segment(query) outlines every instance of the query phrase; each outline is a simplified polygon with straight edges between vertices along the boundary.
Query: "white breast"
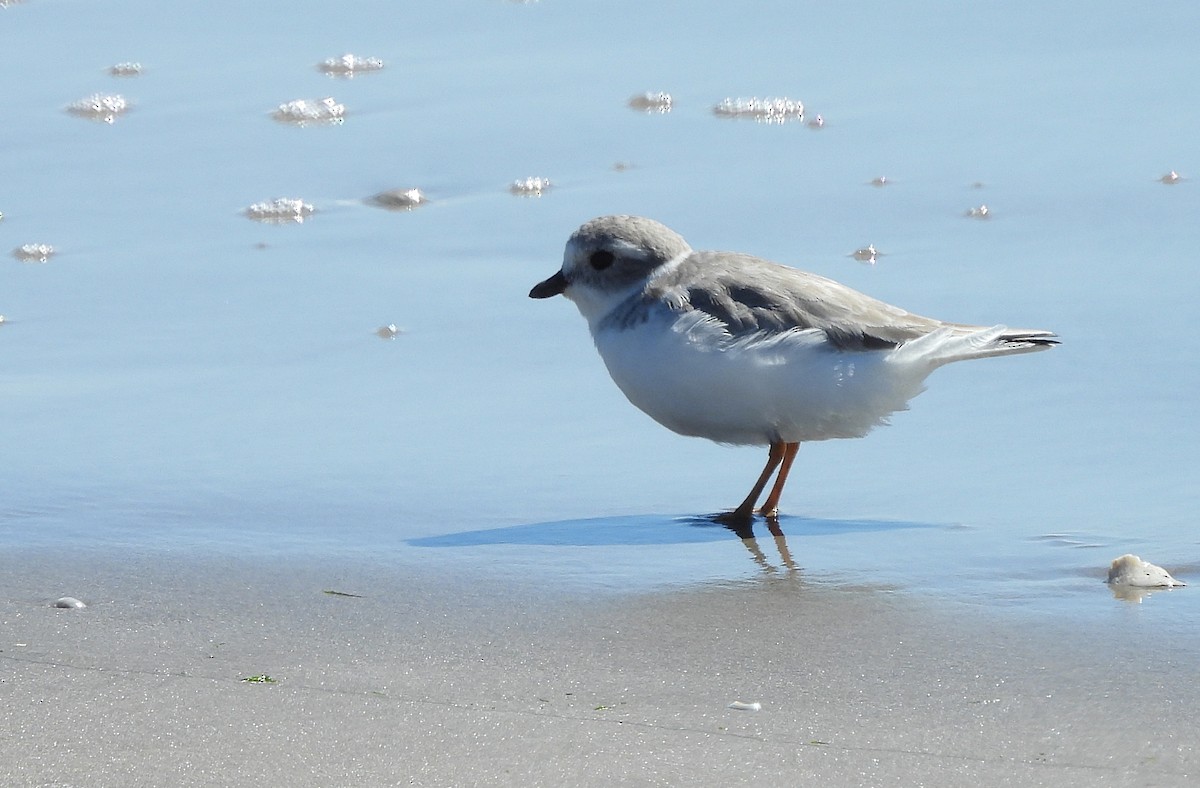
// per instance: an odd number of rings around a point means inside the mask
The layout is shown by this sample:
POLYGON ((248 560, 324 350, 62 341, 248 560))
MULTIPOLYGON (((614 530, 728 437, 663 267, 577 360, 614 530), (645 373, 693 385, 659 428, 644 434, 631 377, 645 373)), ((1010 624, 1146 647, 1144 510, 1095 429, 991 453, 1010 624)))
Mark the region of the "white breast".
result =
POLYGON ((896 351, 840 351, 818 329, 732 339, 718 322, 700 312, 673 313, 663 309, 657 317, 627 328, 604 325, 593 331, 594 341, 613 379, 633 404, 674 432, 732 444, 765 444, 775 441, 806 441, 862 436, 885 421, 891 413, 907 408, 907 401, 922 390, 922 382, 934 366, 924 363, 909 363, 896 351))

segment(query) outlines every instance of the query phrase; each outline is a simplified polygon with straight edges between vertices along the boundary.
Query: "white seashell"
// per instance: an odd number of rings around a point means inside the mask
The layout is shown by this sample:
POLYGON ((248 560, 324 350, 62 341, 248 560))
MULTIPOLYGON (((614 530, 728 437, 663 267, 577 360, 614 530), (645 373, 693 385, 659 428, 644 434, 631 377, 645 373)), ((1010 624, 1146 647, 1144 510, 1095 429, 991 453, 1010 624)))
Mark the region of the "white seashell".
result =
POLYGON ((63 597, 56 600, 53 604, 54 607, 64 609, 81 609, 88 606, 80 600, 73 597, 63 597))
POLYGON ((1110 567, 1107 582, 1114 585, 1120 585, 1144 588, 1157 588, 1180 587, 1187 585, 1173 578, 1167 571, 1158 566, 1149 563, 1132 554, 1126 554, 1114 560, 1110 567))
POLYGON ((742 711, 752 711, 756 712, 761 710, 762 704, 758 702, 751 702, 735 701, 730 703, 727 708, 742 711))

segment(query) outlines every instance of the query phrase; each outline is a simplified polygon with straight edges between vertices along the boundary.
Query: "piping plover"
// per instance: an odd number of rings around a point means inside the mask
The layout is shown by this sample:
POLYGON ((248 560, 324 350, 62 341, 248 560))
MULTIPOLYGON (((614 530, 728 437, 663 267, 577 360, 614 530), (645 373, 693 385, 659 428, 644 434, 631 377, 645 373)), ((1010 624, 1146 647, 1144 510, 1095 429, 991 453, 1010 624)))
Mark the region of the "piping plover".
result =
POLYGON ((825 278, 737 252, 695 252, 679 234, 651 219, 623 215, 598 217, 582 225, 567 241, 562 269, 530 290, 532 299, 563 295, 576 304, 615 383, 634 405, 674 432, 727 444, 769 446, 768 462, 745 500, 724 519, 748 522, 768 481, 778 468, 776 481, 758 513, 773 518, 800 442, 863 436, 923 390, 923 381, 934 369, 953 361, 1039 351, 1059 343, 1053 332, 949 323, 909 313, 825 278))

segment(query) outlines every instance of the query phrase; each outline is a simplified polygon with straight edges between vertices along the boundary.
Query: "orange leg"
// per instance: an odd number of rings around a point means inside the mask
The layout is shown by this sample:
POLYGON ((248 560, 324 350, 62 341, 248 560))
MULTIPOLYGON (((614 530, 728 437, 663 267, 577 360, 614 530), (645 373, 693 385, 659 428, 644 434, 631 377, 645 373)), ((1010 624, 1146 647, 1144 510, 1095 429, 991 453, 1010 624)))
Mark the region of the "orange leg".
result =
POLYGON ((800 444, 796 442, 783 444, 783 454, 778 475, 770 493, 763 505, 758 511, 766 517, 776 517, 778 513, 778 505, 781 495, 800 444))
POLYGON ((780 442, 770 444, 768 459, 765 467, 756 483, 747 497, 735 510, 728 515, 730 519, 739 520, 748 520, 752 518, 757 501, 771 476, 784 458, 787 444, 780 442))

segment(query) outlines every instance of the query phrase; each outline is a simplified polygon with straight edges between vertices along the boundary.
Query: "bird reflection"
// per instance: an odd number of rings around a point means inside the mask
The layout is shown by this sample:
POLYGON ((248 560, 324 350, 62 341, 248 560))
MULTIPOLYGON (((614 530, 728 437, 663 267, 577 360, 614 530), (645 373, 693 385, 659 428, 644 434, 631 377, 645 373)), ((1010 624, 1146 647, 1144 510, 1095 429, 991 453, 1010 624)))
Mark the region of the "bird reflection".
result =
MULTIPOLYGON (((730 518, 726 512, 706 519, 710 522, 721 525, 735 534, 747 549, 755 563, 766 572, 771 573, 778 571, 778 567, 773 566, 760 546, 754 532, 754 518, 730 518)), ((799 567, 795 564, 777 516, 764 516, 768 532, 772 536, 784 570, 790 573, 799 571, 799 567)))

